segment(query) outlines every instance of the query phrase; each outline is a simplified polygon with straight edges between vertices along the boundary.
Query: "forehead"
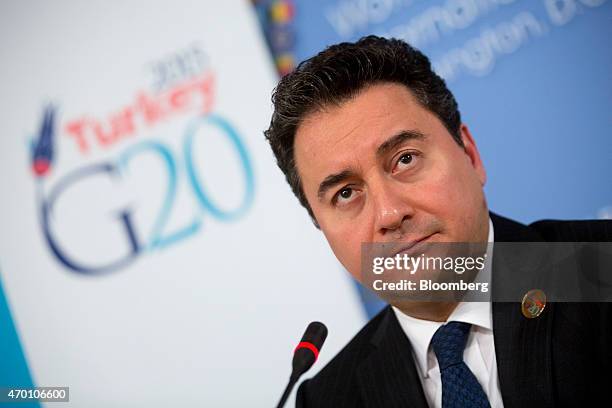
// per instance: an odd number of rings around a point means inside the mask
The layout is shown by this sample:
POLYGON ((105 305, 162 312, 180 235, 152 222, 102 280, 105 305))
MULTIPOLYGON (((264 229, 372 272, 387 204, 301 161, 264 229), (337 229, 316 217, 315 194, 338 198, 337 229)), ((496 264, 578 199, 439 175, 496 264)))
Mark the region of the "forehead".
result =
POLYGON ((428 136, 446 131, 441 121, 432 113, 423 107, 406 87, 399 84, 386 83, 371 86, 363 90, 357 96, 338 106, 332 106, 307 116, 298 128, 294 144, 296 164, 304 183, 315 173, 332 171, 339 167, 347 167, 355 164, 367 154, 374 155, 377 148, 388 138, 404 130, 416 130, 428 136))

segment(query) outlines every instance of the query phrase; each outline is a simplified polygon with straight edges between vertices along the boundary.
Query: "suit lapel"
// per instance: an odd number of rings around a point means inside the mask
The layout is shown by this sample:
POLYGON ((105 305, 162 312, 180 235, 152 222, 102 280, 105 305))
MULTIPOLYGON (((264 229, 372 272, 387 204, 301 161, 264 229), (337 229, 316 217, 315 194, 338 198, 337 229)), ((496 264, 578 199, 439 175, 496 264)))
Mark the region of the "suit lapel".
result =
POLYGON ((412 349, 409 341, 399 325, 392 309, 388 306, 385 311, 386 315, 377 330, 372 337, 371 342, 375 349, 370 354, 359 366, 357 376, 365 407, 404 407, 427 408, 427 404, 416 368, 412 354, 412 349))
MULTIPOLYGON (((554 305, 549 303, 542 315, 534 319, 527 319, 522 315, 520 303, 493 303, 492 310, 494 340, 500 388, 505 407, 540 406, 553 406, 552 364, 551 353, 551 335, 554 310, 554 305)), ((386 315, 371 339, 374 349, 358 367, 357 377, 365 407, 405 407, 426 408, 427 404, 412 354, 412 348, 389 305, 385 311, 386 315)), ((534 231, 523 225, 491 213, 491 218, 494 225, 496 242, 535 242, 543 240, 534 231)), ((494 257, 493 275, 504 269, 496 266, 494 257)))
MULTIPOLYGON (((551 346, 551 334, 554 315, 554 305, 549 303, 539 317, 530 320, 522 315, 520 303, 505 303, 497 302, 492 304, 493 330, 500 388, 505 407, 540 406, 553 406, 553 392, 551 346)), ((523 225, 501 217, 491 214, 496 242, 535 242, 543 240, 534 231, 523 225)), ((513 272, 496 263, 494 253, 493 280, 496 274, 513 272)))

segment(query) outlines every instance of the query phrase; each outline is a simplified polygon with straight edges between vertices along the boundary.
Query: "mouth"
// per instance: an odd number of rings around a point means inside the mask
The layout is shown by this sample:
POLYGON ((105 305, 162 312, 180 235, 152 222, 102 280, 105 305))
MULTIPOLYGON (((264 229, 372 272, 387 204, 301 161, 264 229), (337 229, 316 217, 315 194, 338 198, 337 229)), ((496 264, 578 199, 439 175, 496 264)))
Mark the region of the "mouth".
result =
POLYGON ((437 234, 437 232, 432 233, 417 239, 406 242, 398 242, 395 247, 399 246, 398 250, 392 253, 391 257, 395 257, 397 255, 407 254, 411 254, 420 249, 422 250, 430 241, 431 238, 437 234))

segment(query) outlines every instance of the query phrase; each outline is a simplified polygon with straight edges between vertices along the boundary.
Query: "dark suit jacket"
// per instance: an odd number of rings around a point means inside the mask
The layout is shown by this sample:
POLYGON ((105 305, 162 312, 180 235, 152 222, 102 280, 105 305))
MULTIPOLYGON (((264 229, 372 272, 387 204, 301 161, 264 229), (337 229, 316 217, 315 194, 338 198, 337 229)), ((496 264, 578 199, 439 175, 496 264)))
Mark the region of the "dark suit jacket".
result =
MULTIPOLYGON (((493 303, 492 307, 494 340, 500 388, 505 407, 537 407, 584 406, 590 403, 594 406, 612 406, 612 303, 549 303, 541 316, 529 320, 522 315, 520 303, 493 303)), ((362 329, 337 356, 313 378, 302 383, 298 390, 296 403, 298 407, 428 407, 412 355, 410 342, 401 328, 391 308, 387 306, 362 329)), ((612 221, 542 221, 526 226, 491 213, 496 242, 524 242, 547 241, 572 242, 601 242, 612 241, 612 221)))

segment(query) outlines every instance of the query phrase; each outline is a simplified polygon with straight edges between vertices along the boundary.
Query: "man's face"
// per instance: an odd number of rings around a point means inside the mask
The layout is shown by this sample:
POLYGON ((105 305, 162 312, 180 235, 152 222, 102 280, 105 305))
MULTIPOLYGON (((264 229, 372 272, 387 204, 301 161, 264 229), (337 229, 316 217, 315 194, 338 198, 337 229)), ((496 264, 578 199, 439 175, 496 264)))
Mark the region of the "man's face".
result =
POLYGON ((409 243, 423 240, 430 242, 486 242, 488 232, 488 211, 482 188, 487 178, 476 147, 467 127, 462 126, 461 134, 465 147, 459 146, 442 123, 434 114, 422 107, 407 88, 399 84, 385 83, 371 86, 361 91, 357 96, 338 106, 331 106, 307 116, 297 130, 294 147, 296 163, 306 197, 320 226, 337 258, 352 275, 360 279, 361 243, 409 243))

